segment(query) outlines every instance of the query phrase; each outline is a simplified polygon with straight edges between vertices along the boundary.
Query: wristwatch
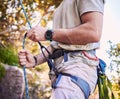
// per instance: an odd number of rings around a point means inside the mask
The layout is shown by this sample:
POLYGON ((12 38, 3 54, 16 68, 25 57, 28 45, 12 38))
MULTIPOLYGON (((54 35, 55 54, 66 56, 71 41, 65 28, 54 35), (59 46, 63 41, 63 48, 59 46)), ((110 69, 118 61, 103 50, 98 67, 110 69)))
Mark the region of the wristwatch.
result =
POLYGON ((45 34, 46 41, 47 40, 52 41, 53 34, 53 30, 47 30, 45 34))

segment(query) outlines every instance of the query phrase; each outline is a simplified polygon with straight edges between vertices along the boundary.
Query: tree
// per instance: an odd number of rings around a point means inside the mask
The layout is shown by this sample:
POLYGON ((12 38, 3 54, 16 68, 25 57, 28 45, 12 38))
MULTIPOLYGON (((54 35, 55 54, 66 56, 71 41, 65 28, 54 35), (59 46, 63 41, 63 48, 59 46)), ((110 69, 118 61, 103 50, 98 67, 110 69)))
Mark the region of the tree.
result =
MULTIPOLYGON (((22 8, 20 4, 20 0, 1 0, 0 3, 0 9, 1 7, 0 12, 0 44, 5 43, 9 41, 9 42, 13 43, 17 40, 21 40, 22 38, 22 33, 26 31, 27 23, 25 17, 23 13, 22 8)), ((52 15, 55 8, 59 5, 62 0, 24 0, 23 3, 24 6, 29 19, 31 23, 35 23, 35 22, 39 24, 39 23, 44 26, 46 26, 48 21, 50 21, 52 19, 52 15), (38 22, 39 21, 41 22, 38 22)))
MULTIPOLYGON (((5 63, 5 58, 6 58, 7 62, 11 62, 11 60, 13 65, 13 59, 17 59, 17 57, 15 57, 11 56, 11 54, 10 52, 9 54, 7 49, 6 52, 3 53, 4 50, 5 51, 6 45, 8 48, 8 42, 13 45, 19 47, 21 46, 21 41, 23 37, 23 35, 26 30, 26 28, 28 29, 27 21, 26 20, 20 4, 20 0, 0 0, 0 47, 2 47, 3 51, 1 49, 0 52, 1 52, 0 59, 1 57, 0 63, 5 63), (6 55, 6 57, 5 56, 3 55, 6 55), (1 56, 2 54, 3 56, 1 56)), ((28 16, 28 18, 32 25, 36 24, 36 23, 43 26, 46 26, 49 21, 51 21, 53 13, 53 12, 58 5, 59 5, 62 0, 23 0, 23 4, 25 8, 26 12, 28 16)), ((30 90, 30 96, 33 97, 38 97, 35 99, 39 99, 37 98, 40 97, 40 99, 49 99, 49 94, 51 89, 45 88, 50 86, 47 84, 50 82, 46 81, 46 83, 43 83, 43 80, 41 80, 40 73, 42 74, 42 73, 38 71, 43 70, 43 67, 45 68, 46 67, 45 65, 47 64, 42 64, 44 65, 42 66, 41 66, 36 69, 32 71, 33 76, 34 74, 34 79, 29 80, 29 85, 32 86, 30 90), (39 80, 39 85, 38 82, 38 78, 39 80)), ((37 46, 33 43, 28 41, 28 39, 26 43, 32 44, 32 47, 33 48, 37 46)), ((2 72, 1 76, 5 75, 4 74, 4 69, 2 68, 0 68, 2 72)), ((32 52, 36 50, 32 49, 32 51, 32 52)), ((28 49, 31 50, 30 48, 28 49)), ((8 49, 10 49, 9 47, 8 49)), ((15 49, 17 49, 16 47, 15 49)), ((30 77, 31 79, 31 76, 30 77)))
POLYGON ((107 52, 109 56, 110 62, 110 66, 107 68, 111 71, 112 77, 112 79, 116 82, 120 83, 119 80, 120 82, 120 43, 114 44, 110 41, 109 42, 110 48, 107 52))

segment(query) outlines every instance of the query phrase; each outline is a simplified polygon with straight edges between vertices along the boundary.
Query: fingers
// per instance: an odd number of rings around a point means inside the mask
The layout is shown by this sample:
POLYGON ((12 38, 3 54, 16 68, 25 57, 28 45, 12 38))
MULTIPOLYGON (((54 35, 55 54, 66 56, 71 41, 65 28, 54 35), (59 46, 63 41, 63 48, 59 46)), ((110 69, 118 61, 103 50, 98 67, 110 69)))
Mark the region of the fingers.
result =
POLYGON ((30 31, 27 31, 27 37, 32 40, 34 40, 35 36, 35 32, 31 31, 33 30, 28 30, 30 31))
POLYGON ((32 67, 36 64, 35 63, 33 56, 30 51, 23 49, 24 50, 20 50, 18 53, 19 63, 22 67, 24 66, 28 67, 26 68, 32 67))
POLYGON ((20 64, 22 67, 26 66, 26 61, 24 61, 20 60, 20 64))
POLYGON ((24 58, 19 58, 19 64, 23 67, 24 65, 25 67, 27 63, 26 58, 22 59, 24 58))
MULTIPOLYGON (((33 28, 27 31, 27 37, 30 39, 34 41, 36 36, 37 33, 38 35, 38 31, 36 31, 36 27, 33 28)), ((39 32, 40 32, 40 31, 39 30, 39 32)))
POLYGON ((27 56, 30 52, 28 50, 24 49, 22 51, 21 49, 18 53, 19 62, 21 66, 25 66, 27 63, 27 56))
POLYGON ((40 41, 45 41, 46 40, 44 34, 45 36, 45 33, 47 29, 43 27, 37 26, 35 26, 35 27, 31 29, 28 31, 27 32, 27 37, 33 41, 37 42, 40 41))
POLYGON ((34 32, 29 31, 31 32, 28 31, 27 33, 27 37, 31 40, 35 42, 39 41, 38 40, 37 37, 37 33, 33 31, 34 32))
POLYGON ((20 52, 19 50, 18 56, 20 65, 22 66, 26 65, 26 50, 21 50, 20 52))

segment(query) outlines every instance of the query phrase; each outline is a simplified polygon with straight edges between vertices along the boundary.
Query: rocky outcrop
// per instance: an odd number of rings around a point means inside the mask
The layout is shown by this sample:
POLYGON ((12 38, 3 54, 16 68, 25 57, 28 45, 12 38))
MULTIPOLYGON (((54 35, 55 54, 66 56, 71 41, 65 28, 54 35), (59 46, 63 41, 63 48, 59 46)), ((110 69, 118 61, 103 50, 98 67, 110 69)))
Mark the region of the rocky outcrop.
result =
MULTIPOLYGON (((0 99, 26 99, 26 96, 24 81, 23 69, 17 68, 19 67, 4 65, 4 66, 6 70, 6 74, 4 78, 3 77, 1 81, 0 82, 0 99)), ((38 71, 35 69, 26 69, 27 79, 28 80, 29 94, 30 99, 50 99, 51 90, 50 81, 48 75, 48 69, 47 69, 44 71, 38 71)))
POLYGON ((22 69, 21 69, 17 67, 5 65, 4 68, 5 66, 6 72, 5 76, 0 82, 0 99, 22 99, 23 94, 24 90, 24 82, 23 73, 22 69))

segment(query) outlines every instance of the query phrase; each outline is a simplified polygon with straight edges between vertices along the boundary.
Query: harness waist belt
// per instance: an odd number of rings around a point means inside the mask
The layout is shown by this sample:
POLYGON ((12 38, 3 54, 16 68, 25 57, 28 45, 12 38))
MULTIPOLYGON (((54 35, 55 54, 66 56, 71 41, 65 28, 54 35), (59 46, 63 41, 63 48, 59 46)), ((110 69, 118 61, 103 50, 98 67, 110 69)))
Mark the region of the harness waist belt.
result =
MULTIPOLYGON (((83 55, 85 51, 81 50, 75 50, 73 51, 61 49, 58 49, 54 50, 55 51, 51 54, 53 55, 49 55, 49 59, 54 59, 58 58, 62 56, 64 56, 65 52, 67 54, 71 52, 83 52, 83 55)), ((91 50, 87 51, 95 55, 95 50, 91 50)))

